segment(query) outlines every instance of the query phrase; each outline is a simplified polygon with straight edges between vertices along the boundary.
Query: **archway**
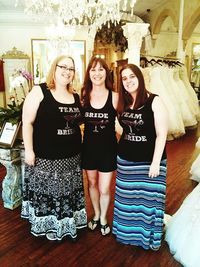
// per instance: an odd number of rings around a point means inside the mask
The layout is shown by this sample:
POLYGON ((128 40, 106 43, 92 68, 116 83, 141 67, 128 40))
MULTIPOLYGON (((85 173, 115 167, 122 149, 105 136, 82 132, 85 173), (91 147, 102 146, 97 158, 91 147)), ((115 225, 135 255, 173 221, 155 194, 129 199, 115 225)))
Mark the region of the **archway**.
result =
POLYGON ((152 36, 156 35, 154 34, 159 34, 161 29, 161 27, 165 19, 169 16, 172 18, 173 22, 175 27, 178 27, 178 23, 175 15, 172 10, 168 9, 166 9, 162 11, 158 17, 154 25, 154 27, 152 27, 152 36))
POLYGON ((199 22, 200 14, 200 8, 198 8, 187 20, 185 28, 183 32, 183 40, 188 40, 191 36, 195 28, 199 22))

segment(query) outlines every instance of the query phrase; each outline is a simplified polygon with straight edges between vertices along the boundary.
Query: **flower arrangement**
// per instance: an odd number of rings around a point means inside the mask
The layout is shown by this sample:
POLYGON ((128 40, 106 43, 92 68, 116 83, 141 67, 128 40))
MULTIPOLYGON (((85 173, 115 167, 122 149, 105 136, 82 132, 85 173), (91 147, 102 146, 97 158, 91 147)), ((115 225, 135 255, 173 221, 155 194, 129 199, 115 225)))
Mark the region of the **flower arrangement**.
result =
POLYGON ((15 69, 13 74, 11 75, 9 79, 10 81, 10 93, 14 92, 14 95, 11 94, 12 101, 13 101, 13 97, 17 105, 18 105, 22 102, 23 102, 26 96, 29 91, 30 87, 30 82, 33 78, 31 74, 25 70, 23 69, 18 69, 20 70, 15 69))
POLYGON ((11 103, 7 105, 9 107, 7 108, 0 107, 0 126, 2 126, 4 122, 10 122, 13 124, 15 124, 21 121, 23 103, 28 92, 29 92, 30 86, 30 82, 33 78, 31 74, 25 70, 23 69, 15 69, 13 74, 11 75, 9 79, 10 85, 10 94, 11 92, 10 99, 11 103))

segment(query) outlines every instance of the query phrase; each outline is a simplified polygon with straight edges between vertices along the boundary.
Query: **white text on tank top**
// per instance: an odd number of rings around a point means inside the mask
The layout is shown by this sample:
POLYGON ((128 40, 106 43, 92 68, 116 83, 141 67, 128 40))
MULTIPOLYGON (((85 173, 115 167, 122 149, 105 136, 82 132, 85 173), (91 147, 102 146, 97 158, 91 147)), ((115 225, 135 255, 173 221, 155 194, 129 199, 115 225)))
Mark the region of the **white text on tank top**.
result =
POLYGON ((109 123, 109 119, 108 114, 106 111, 105 113, 99 112, 85 112, 85 118, 91 118, 91 120, 87 121, 91 124, 93 124, 94 130, 93 128, 93 132, 98 132, 100 130, 105 128, 107 123, 109 123), (99 120, 92 120, 93 118, 96 119, 101 119, 99 120))
POLYGON ((147 141, 147 137, 144 135, 145 136, 137 135, 138 134, 134 133, 134 130, 139 131, 140 131, 141 127, 144 123, 141 112, 140 114, 136 114, 128 112, 123 112, 121 118, 122 123, 128 126, 129 130, 129 132, 124 134, 124 139, 128 141, 142 142, 146 142, 147 141))
POLYGON ((66 122, 65 127, 64 129, 57 129, 57 135, 71 135, 75 133, 75 131, 74 126, 72 129, 71 127, 81 116, 80 109, 77 107, 58 107, 60 113, 62 113, 63 117, 64 118, 66 122))

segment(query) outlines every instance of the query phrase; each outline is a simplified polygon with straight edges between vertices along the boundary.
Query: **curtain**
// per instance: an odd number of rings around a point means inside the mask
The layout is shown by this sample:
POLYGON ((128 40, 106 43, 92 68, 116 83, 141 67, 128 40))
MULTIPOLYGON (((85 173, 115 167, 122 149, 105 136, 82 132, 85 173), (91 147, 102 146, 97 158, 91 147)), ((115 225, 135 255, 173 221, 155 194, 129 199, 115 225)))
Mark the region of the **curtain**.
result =
POLYGON ((4 92, 5 90, 4 76, 3 69, 3 65, 4 61, 2 60, 0 60, 0 92, 4 92))

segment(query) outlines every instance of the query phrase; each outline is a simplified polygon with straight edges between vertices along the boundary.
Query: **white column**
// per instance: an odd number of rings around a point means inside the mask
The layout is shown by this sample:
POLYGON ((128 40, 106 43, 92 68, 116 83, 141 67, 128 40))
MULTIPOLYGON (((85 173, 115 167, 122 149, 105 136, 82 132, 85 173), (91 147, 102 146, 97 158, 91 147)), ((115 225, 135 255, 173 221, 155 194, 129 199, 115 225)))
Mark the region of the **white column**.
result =
POLYGON ((140 51, 142 43, 143 38, 147 33, 148 32, 148 28, 150 24, 146 23, 127 23, 123 28, 125 37, 128 39, 128 63, 132 63, 138 66, 140 65, 140 51))
POLYGON ((182 37, 183 29, 183 25, 184 9, 184 0, 180 0, 180 7, 179 20, 179 24, 178 41, 177 54, 177 58, 180 59, 181 62, 185 61, 184 60, 183 42, 182 37))

